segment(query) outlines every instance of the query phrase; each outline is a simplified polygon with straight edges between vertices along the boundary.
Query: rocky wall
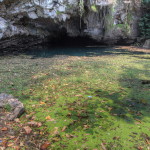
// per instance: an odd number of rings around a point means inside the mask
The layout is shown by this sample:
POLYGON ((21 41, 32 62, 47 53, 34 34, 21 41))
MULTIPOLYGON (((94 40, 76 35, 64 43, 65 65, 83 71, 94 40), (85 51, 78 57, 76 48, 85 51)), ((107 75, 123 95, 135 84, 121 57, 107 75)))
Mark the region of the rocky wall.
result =
POLYGON ((111 41, 113 44, 121 39, 131 39, 135 40, 138 35, 138 21, 140 17, 140 7, 141 3, 140 0, 79 0, 0 0, 0 40, 4 40, 10 38, 18 36, 34 36, 42 39, 48 37, 57 37, 63 31, 69 36, 73 37, 80 36, 87 36, 98 41, 111 41))

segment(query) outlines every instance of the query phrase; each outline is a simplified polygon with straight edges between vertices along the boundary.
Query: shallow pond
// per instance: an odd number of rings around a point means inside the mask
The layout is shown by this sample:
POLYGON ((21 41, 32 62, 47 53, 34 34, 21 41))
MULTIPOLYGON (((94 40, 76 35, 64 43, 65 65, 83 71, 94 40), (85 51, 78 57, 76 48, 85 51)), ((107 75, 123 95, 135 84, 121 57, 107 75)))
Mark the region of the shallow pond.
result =
POLYGON ((32 56, 32 58, 44 57, 47 58, 57 56, 76 56, 87 56, 85 57, 99 56, 108 55, 113 54, 111 55, 118 54, 116 55, 121 54, 141 54, 144 52, 134 52, 129 51, 125 48, 114 47, 96 46, 92 46, 74 47, 54 47, 40 46, 42 47, 37 47, 29 48, 28 50, 20 51, 19 50, 13 51, 5 51, 0 53, 0 58, 3 58, 3 56, 17 55, 17 56, 21 55, 32 56))
POLYGON ((128 51, 125 49, 117 49, 112 47, 108 47, 89 46, 85 47, 55 47, 47 48, 49 47, 41 48, 34 48, 30 49, 23 54, 30 55, 31 55, 36 58, 37 57, 52 57, 58 55, 76 56, 85 56, 89 57, 96 56, 106 55, 115 54, 124 54, 128 53, 129 55, 129 51, 128 51))

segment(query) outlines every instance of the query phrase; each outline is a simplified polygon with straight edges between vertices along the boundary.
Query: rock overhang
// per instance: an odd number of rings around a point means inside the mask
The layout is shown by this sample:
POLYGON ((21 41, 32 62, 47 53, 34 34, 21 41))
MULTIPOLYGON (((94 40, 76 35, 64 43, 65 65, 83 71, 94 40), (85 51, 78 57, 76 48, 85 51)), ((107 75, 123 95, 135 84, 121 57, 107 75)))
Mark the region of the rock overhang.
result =
POLYGON ((135 38, 138 33, 133 27, 137 22, 140 14, 131 13, 133 12, 128 8, 132 7, 130 3, 126 4, 125 5, 124 0, 122 0, 122 3, 118 3, 117 0, 88 0, 90 1, 78 0, 27 0, 17 1, 1 0, 0 7, 0 15, 0 20, 1 24, 3 24, 0 28, 0 39, 3 39, 19 35, 23 35, 28 36, 26 35, 37 36, 43 38, 50 36, 56 36, 60 30, 66 28, 66 33, 70 36, 74 37, 75 36, 88 36, 98 41, 105 39, 112 39, 112 40, 120 38, 132 38, 133 32, 135 38), (81 14, 80 5, 80 1, 84 1, 83 9, 81 14), (94 5, 96 7, 96 11, 93 11, 91 7, 94 5), (9 6, 4 2, 9 1, 9 6), (22 19, 26 17, 28 19, 22 19), (57 32, 57 34, 54 33, 57 32))

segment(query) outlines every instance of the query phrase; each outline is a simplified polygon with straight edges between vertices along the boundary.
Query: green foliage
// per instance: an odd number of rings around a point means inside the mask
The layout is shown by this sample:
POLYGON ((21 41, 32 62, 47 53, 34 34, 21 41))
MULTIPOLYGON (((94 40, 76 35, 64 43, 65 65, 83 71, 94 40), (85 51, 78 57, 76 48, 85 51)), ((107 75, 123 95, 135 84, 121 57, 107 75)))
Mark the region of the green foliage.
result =
POLYGON ((58 11, 56 12, 58 16, 59 15, 63 13, 59 11, 58 11))
POLYGON ((97 10, 96 5, 92 5, 91 8, 93 12, 97 12, 97 10))
POLYGON ((115 26, 122 29, 122 32, 123 30, 125 34, 126 32, 126 36, 130 31, 130 25, 127 23, 123 24, 118 24, 115 26))
POLYGON ((120 28, 124 28, 124 24, 117 24, 116 26, 120 28))
POLYGON ((8 104, 6 104, 4 108, 8 111, 10 112, 11 110, 11 106, 8 104))
POLYGON ((106 26, 106 32, 113 29, 115 25, 114 26, 113 17, 112 16, 108 14, 108 15, 105 16, 106 20, 105 18, 106 24, 105 22, 106 26))
POLYGON ((149 38, 150 36, 150 14, 148 13, 146 13, 141 19, 139 24, 141 35, 142 37, 149 38))
POLYGON ((139 23, 140 31, 141 36, 145 38, 150 38, 150 12, 149 14, 150 10, 150 0, 143 0, 143 6, 142 4, 143 12, 142 18, 141 18, 139 23))
POLYGON ((79 3, 79 11, 80 17, 82 17, 84 12, 84 0, 80 0, 79 3))

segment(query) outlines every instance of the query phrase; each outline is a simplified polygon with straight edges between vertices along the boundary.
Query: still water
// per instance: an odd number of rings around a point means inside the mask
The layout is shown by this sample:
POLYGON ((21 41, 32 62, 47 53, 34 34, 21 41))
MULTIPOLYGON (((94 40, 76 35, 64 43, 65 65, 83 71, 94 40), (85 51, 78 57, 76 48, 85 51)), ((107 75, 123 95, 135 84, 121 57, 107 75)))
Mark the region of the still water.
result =
POLYGON ((102 47, 94 46, 96 47, 90 46, 86 46, 88 47, 53 47, 31 48, 23 53, 26 55, 30 55, 34 58, 43 57, 47 58, 57 56, 61 55, 60 56, 64 55, 67 56, 86 56, 90 57, 95 56, 107 55, 124 54, 128 54, 132 52, 130 52, 125 49, 118 49, 110 47, 111 48, 107 47, 102 47))

